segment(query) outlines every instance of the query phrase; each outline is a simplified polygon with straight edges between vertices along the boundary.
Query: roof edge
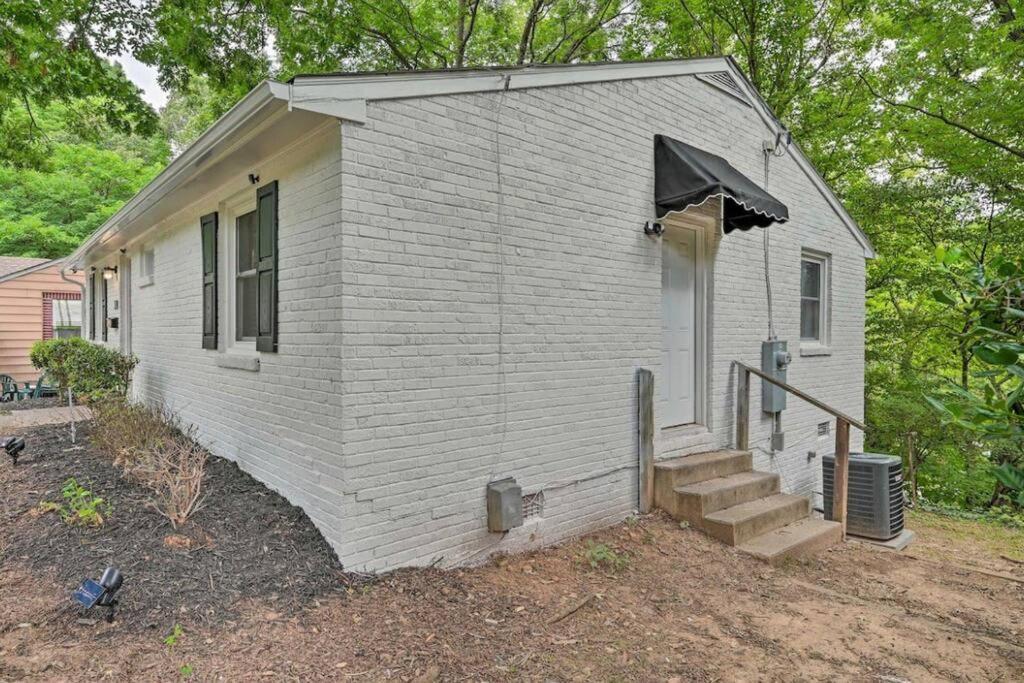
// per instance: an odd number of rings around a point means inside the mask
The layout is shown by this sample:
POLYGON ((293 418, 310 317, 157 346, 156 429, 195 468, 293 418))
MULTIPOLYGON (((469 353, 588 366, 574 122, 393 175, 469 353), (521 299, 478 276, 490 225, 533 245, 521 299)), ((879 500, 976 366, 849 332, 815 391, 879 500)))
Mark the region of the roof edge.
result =
POLYGON ((278 101, 289 102, 289 85, 265 79, 208 128, 189 146, 166 166, 162 171, 127 202, 70 255, 65 258, 66 267, 76 269, 84 267, 84 259, 95 246, 104 242, 126 217, 148 201, 182 184, 198 172, 200 168, 213 154, 218 145, 243 125, 270 105, 278 101))
POLYGON ((0 276, 0 283, 6 282, 56 265, 64 259, 61 258, 55 258, 35 264, 26 267, 0 276))
MULTIPOLYGON (((854 238, 863 249, 865 258, 872 259, 877 255, 873 245, 870 240, 846 209, 835 193, 794 139, 787 149, 788 153, 822 195, 833 210, 849 230, 854 238)), ((730 55, 725 58, 730 70, 738 79, 739 86, 744 90, 767 125, 779 128, 784 127, 760 93, 747 77, 733 57, 730 55)))

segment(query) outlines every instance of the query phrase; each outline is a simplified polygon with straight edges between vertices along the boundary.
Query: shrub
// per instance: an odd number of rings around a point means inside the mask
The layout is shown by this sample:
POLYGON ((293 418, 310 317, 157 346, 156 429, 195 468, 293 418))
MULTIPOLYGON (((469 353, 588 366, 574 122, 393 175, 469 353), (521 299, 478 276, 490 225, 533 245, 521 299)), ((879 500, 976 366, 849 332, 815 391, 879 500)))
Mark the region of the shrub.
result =
POLYGON ((127 396, 132 374, 138 362, 136 356, 88 342, 77 338, 53 339, 36 342, 31 349, 30 358, 36 368, 47 372, 62 389, 69 389, 84 400, 91 401, 112 396, 123 400, 127 396))
POLYGON ((149 407, 141 404, 129 403, 109 397, 95 402, 91 405, 94 420, 89 439, 100 449, 109 455, 127 477, 136 478, 140 469, 145 469, 144 462, 152 452, 165 448, 167 443, 176 437, 176 429, 163 415, 149 407))
POLYGON ((110 455, 125 477, 143 484, 154 493, 153 506, 169 520, 175 529, 199 509, 202 502, 202 485, 208 453, 196 442, 194 428, 182 428, 178 419, 169 411, 107 398, 93 403, 94 420, 91 439, 98 448, 110 455))
POLYGON ((99 527, 104 523, 105 517, 111 513, 112 506, 103 499, 79 484, 75 478, 69 478, 62 487, 61 493, 64 500, 63 504, 47 501, 40 504, 40 509, 45 512, 53 511, 59 513, 63 521, 68 524, 91 527, 99 527))

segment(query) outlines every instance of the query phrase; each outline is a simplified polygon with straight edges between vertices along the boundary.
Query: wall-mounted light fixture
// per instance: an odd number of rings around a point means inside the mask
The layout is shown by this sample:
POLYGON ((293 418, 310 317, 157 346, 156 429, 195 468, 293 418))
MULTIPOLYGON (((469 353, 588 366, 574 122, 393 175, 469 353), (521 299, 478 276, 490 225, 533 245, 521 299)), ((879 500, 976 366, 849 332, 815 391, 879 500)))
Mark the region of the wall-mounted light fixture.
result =
POLYGON ((260 178, 261 177, 257 174, 253 173, 249 173, 248 176, 249 182, 254 185, 258 183, 260 178))
POLYGON ((661 236, 664 232, 664 228, 661 223, 654 221, 649 221, 644 224, 644 233, 649 236, 661 236))
POLYGON ((103 278, 106 280, 111 280, 117 273, 117 269, 116 265, 111 267, 104 267, 103 272, 103 278))

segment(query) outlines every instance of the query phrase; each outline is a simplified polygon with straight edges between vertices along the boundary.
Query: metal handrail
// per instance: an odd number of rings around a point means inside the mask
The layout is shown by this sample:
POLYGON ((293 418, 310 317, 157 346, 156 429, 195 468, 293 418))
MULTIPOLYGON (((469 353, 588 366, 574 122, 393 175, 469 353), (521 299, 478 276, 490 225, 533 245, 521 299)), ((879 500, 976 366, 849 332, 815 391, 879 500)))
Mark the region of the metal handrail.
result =
POLYGON ((739 361, 733 361, 733 364, 759 377, 763 380, 781 388, 803 400, 828 413, 847 422, 864 432, 869 428, 862 422, 846 414, 811 396, 787 383, 777 379, 758 369, 739 361))
POLYGON ((737 380, 737 399, 736 446, 738 450, 749 450, 750 400, 750 375, 753 374, 832 415, 836 417, 836 440, 833 485, 833 519, 841 524, 844 539, 846 534, 848 465, 850 452, 850 425, 867 432, 866 424, 857 420, 792 386, 740 361, 732 361, 740 370, 737 380))

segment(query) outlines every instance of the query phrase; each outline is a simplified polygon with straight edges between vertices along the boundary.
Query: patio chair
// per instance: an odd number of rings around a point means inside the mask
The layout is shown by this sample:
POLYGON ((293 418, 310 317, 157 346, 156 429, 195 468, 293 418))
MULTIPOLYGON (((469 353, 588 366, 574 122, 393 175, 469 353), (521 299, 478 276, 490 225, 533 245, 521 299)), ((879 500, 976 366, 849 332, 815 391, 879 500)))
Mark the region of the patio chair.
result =
POLYGON ((57 390, 55 386, 47 383, 47 373, 43 372, 37 380, 33 388, 31 381, 26 383, 25 387, 22 391, 24 398, 39 398, 55 396, 58 394, 57 390))
POLYGON ((0 401, 5 402, 20 400, 25 397, 26 390, 19 389, 17 381, 9 375, 5 374, 0 374, 0 401))

